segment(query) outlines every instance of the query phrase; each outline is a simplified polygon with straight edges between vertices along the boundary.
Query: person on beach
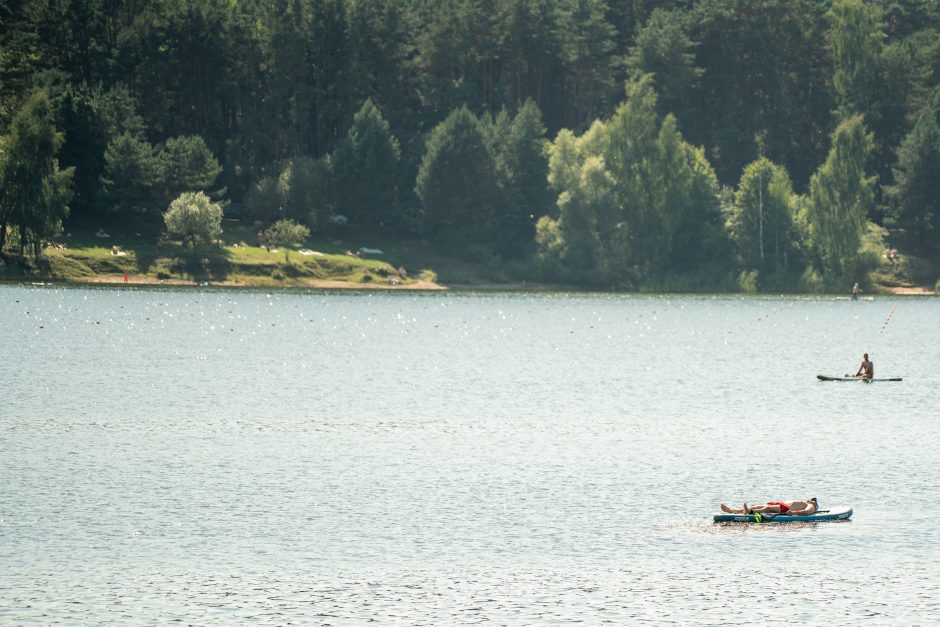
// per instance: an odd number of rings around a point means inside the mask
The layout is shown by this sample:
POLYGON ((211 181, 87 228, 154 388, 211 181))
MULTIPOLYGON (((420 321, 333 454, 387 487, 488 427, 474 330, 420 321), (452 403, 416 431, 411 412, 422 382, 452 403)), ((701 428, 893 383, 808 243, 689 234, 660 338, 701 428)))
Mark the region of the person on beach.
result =
POLYGON ((869 358, 869 354, 864 353, 862 362, 859 369, 854 376, 863 378, 864 379, 872 379, 874 375, 873 368, 873 362, 869 358))
POLYGON ((853 286, 851 296, 852 300, 857 300, 859 296, 860 290, 859 285, 856 281, 853 286))
POLYGON ((765 513, 795 515, 796 516, 810 515, 818 512, 818 505, 816 497, 806 499, 799 499, 784 501, 772 501, 765 504, 749 506, 745 503, 741 509, 732 508, 722 503, 720 507, 723 512, 735 514, 765 513))

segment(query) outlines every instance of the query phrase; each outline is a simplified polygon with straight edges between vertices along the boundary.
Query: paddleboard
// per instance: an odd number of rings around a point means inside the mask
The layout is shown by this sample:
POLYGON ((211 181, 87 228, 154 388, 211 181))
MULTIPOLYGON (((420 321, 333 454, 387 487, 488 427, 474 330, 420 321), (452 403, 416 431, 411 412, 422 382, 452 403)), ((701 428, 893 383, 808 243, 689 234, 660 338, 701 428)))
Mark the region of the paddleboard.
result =
POLYGON ((827 510, 823 510, 815 514, 802 516, 796 516, 781 514, 761 516, 759 521, 756 514, 747 515, 722 513, 714 516, 714 522, 748 522, 752 523, 763 522, 769 523, 786 522, 805 522, 835 520, 847 520, 852 516, 853 510, 848 507, 834 507, 827 510))
POLYGON ((865 379, 861 377, 844 376, 840 377, 830 376, 818 374, 817 379, 821 381, 852 381, 875 382, 902 381, 901 377, 865 379))

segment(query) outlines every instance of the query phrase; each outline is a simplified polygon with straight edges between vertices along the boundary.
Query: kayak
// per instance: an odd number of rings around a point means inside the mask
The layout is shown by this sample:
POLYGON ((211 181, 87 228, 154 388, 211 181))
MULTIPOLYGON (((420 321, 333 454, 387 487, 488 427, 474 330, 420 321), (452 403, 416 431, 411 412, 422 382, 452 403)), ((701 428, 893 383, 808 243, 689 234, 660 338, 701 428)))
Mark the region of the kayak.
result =
POLYGON ((787 522, 805 522, 835 520, 847 520, 852 516, 853 510, 848 507, 834 507, 827 510, 823 510, 811 515, 797 516, 782 514, 760 514, 758 519, 757 513, 747 515, 741 514, 729 514, 725 513, 714 515, 714 522, 750 522, 754 523, 787 522))
POLYGON ((821 381, 852 381, 873 382, 903 381, 901 377, 865 379, 861 377, 846 376, 838 377, 818 374, 817 379, 821 381))

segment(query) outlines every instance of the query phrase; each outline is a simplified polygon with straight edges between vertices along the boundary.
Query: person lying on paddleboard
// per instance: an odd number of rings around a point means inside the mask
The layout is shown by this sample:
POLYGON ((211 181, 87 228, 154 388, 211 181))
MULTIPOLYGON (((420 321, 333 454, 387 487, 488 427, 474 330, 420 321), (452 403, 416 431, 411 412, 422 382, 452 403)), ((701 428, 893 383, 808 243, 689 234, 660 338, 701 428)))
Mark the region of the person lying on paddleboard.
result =
POLYGON ((864 379, 869 379, 873 378, 874 374, 873 367, 873 362, 869 360, 869 355, 866 353, 864 353, 862 362, 858 371, 854 376, 856 377, 860 377, 864 379))
POLYGON ((799 499, 784 501, 772 501, 762 505, 758 505, 748 506, 746 502, 741 509, 732 508, 722 503, 720 507, 723 512, 735 514, 766 513, 783 514, 795 516, 803 516, 815 514, 818 510, 817 498, 813 497, 808 499, 799 499))

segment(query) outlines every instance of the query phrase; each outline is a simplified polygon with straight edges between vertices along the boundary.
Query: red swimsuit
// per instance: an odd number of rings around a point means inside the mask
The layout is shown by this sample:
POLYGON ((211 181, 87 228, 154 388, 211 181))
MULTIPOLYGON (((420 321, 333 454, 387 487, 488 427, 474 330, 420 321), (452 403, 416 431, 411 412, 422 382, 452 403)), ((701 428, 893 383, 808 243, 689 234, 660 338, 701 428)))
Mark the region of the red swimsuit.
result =
POLYGON ((768 502, 767 505, 777 505, 780 507, 781 513, 787 513, 790 509, 785 503, 781 502, 768 502))

